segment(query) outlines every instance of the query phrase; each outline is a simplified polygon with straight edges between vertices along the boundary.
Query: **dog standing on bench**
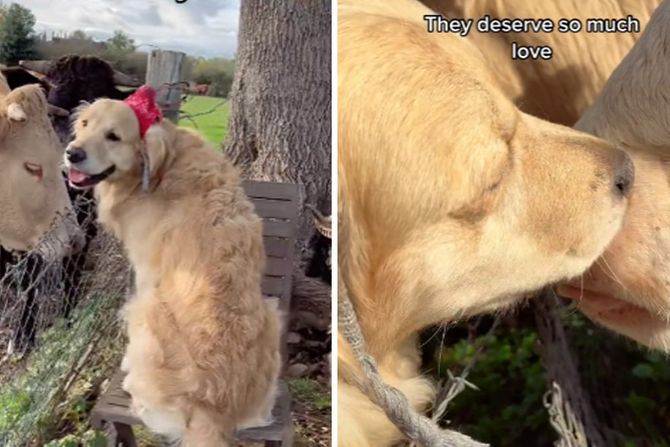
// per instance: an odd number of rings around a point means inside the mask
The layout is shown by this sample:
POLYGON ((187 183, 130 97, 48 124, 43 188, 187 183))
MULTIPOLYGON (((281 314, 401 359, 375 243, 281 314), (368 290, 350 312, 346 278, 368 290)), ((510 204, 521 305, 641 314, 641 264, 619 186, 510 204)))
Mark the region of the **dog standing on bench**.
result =
POLYGON ((136 292, 123 309, 129 340, 122 366, 127 375, 122 386, 132 395, 133 409, 152 431, 174 438, 182 438, 186 447, 230 446, 236 430, 270 423, 276 396, 280 363, 280 321, 276 303, 264 300, 261 293, 261 278, 265 258, 262 237, 262 223, 243 191, 236 168, 194 132, 176 127, 163 119, 155 103, 155 92, 145 86, 126 101, 102 99, 80 109, 74 126, 75 139, 67 148, 65 157, 71 185, 82 188, 95 186, 100 222, 121 240, 135 272, 136 292))

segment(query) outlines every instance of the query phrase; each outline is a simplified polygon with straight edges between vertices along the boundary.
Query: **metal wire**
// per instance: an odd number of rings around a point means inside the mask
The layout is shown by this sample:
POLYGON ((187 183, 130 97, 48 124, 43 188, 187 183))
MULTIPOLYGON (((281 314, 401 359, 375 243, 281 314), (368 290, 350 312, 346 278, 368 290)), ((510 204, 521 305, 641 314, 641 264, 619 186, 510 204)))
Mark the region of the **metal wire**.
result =
POLYGON ((0 252, 0 350, 9 353, 0 360, 0 445, 8 447, 24 446, 40 438, 81 371, 105 342, 110 342, 109 335, 118 331, 118 310, 125 298, 129 275, 129 265, 118 242, 97 228, 92 198, 78 197, 74 202, 78 224, 87 232, 88 244, 82 252, 66 258, 44 256, 45 246, 55 249, 62 243, 50 231, 38 248, 26 253, 0 252))

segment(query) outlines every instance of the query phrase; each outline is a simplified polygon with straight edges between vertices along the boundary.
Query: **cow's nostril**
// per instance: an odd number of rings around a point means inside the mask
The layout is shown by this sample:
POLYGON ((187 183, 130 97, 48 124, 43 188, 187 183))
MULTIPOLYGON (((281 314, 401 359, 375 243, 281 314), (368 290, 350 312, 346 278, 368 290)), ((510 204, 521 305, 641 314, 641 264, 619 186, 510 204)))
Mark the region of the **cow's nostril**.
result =
POLYGON ((66 150, 66 156, 69 162, 73 163, 77 163, 85 160, 87 156, 86 157, 86 152, 82 149, 78 147, 68 147, 66 150))
POLYGON ((632 189, 634 182, 634 166, 632 160, 626 153, 622 151, 622 156, 620 161, 617 166, 614 178, 614 191, 617 196, 622 197, 628 197, 632 189))

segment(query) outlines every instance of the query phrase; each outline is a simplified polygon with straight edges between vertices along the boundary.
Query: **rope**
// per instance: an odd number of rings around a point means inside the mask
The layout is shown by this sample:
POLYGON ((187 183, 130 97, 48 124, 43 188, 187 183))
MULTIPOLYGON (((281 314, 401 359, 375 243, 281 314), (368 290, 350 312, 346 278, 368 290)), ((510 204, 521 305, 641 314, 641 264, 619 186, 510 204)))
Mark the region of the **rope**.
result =
POLYGON ((344 282, 340 274, 338 278, 338 322, 341 333, 350 346, 356 359, 361 365, 366 383, 361 385, 361 389, 371 401, 381 408, 389 419, 409 440, 426 447, 485 447, 488 445, 476 441, 469 437, 458 432, 440 428, 436 423, 412 409, 406 397, 397 389, 385 383, 380 375, 374 358, 366 352, 362 333, 359 325, 344 282))
POLYGON ((588 442, 581 423, 572 410, 569 402, 564 401, 562 390, 559 384, 552 380, 552 389, 547 391, 543 397, 543 405, 547 409, 552 427, 558 433, 560 437, 555 443, 555 447, 588 447, 588 442))

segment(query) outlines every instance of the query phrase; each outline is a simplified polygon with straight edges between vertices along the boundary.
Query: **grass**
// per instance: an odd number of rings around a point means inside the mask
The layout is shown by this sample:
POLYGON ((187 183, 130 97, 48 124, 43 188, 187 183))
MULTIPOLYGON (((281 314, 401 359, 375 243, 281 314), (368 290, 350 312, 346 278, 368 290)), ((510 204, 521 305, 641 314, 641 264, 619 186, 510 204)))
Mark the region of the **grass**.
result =
POLYGON ((202 96, 192 96, 182 103, 182 111, 185 113, 180 120, 180 126, 193 128, 198 130, 201 133, 210 141, 218 147, 224 140, 227 135, 230 106, 226 99, 222 98, 202 96), (195 117, 191 120, 185 117, 187 115, 196 115, 203 114, 195 117), (211 111, 211 113, 205 113, 211 111))
POLYGON ((295 398, 296 398, 303 402, 311 405, 318 410, 325 410, 331 408, 331 395, 327 390, 323 390, 323 387, 315 380, 308 378, 298 378, 296 379, 291 379, 288 383, 289 387, 295 398))
POLYGON ((46 445, 42 442, 51 439, 64 432, 72 434, 48 444, 49 447, 66 447, 83 445, 92 447, 104 445, 99 435, 88 430, 88 414, 93 404, 101 383, 120 361, 122 341, 117 338, 119 333, 111 306, 103 299, 92 299, 87 305, 77 309, 72 319, 76 324, 70 325, 62 318, 40 336, 39 343, 40 349, 34 351, 26 360, 25 369, 17 373, 12 379, 0 384, 0 444, 4 446, 34 445, 39 440, 39 445, 46 445), (92 345, 94 334, 110 344, 92 345), (80 368, 77 375, 75 365, 88 359, 86 368, 80 368))
POLYGON ((331 445, 331 395, 329 385, 310 378, 298 378, 287 381, 293 397, 293 415, 295 434, 295 447, 322 447, 331 445))

